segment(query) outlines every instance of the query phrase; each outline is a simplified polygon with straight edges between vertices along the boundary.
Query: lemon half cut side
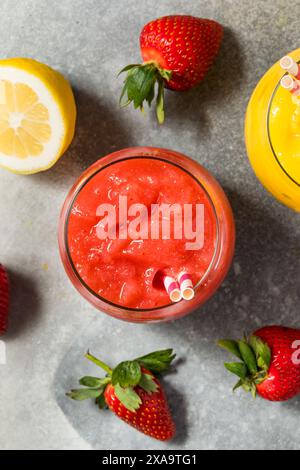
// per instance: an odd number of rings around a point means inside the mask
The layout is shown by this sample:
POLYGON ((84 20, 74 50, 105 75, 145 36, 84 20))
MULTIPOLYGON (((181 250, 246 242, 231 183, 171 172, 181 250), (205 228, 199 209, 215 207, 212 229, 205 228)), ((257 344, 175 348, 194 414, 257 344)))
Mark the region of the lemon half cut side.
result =
POLYGON ((59 73, 46 65, 31 59, 17 59, 0 60, 0 166, 16 173, 30 174, 46 170, 52 166, 62 155, 66 151, 74 136, 76 119, 76 107, 73 93, 69 82, 59 73))

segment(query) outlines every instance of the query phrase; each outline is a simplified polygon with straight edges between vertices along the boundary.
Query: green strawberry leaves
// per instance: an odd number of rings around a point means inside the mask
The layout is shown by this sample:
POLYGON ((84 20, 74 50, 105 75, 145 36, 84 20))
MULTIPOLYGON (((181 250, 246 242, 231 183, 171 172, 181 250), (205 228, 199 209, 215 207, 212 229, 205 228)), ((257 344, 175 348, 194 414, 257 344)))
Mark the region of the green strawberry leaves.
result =
POLYGON ((271 363, 272 357, 271 351, 268 345, 258 337, 252 335, 248 341, 247 337, 240 341, 230 340, 226 339, 218 341, 219 346, 239 358, 242 362, 225 363, 224 365, 227 370, 239 377, 239 380, 233 388, 234 392, 237 388, 242 387, 246 392, 251 392, 255 399, 256 393, 256 386, 265 380, 271 363))
POLYGON ((67 393, 66 395, 70 398, 74 400, 81 401, 92 398, 97 398, 103 393, 102 389, 87 388, 85 389, 74 389, 67 393))
POLYGON ((113 385, 115 394, 126 408, 131 411, 136 411, 140 406, 142 402, 136 388, 139 387, 149 394, 158 392, 159 386, 152 373, 159 374, 167 370, 175 356, 172 349, 165 349, 148 354, 131 361, 124 361, 119 364, 113 369, 87 351, 85 357, 106 372, 106 376, 102 378, 91 376, 84 376, 78 381, 84 388, 72 390, 65 395, 74 400, 81 401, 92 398, 100 409, 106 408, 106 404, 104 394, 106 387, 110 382, 113 385), (151 372, 144 371, 143 367, 151 372))
POLYGON ((109 383, 111 379, 107 377, 101 379, 95 377, 85 376, 79 380, 79 383, 88 388, 74 389, 69 392, 70 393, 65 394, 70 398, 74 400, 81 401, 92 398, 96 398, 96 399, 100 398, 103 394, 107 384, 109 383))
POLYGON ((142 374, 140 364, 136 361, 126 361, 121 363, 113 370, 112 377, 112 384, 114 385, 118 384, 124 388, 137 385, 139 384, 142 374))
POLYGON ((173 349, 166 349, 164 350, 160 350, 138 358, 135 360, 141 365, 148 369, 155 374, 159 374, 166 371, 170 366, 171 362, 173 361, 177 354, 173 354, 173 349))
POLYGON ((158 386, 153 377, 154 376, 144 373, 142 373, 141 379, 139 383, 139 387, 140 387, 149 394, 157 392, 158 388, 158 386))
POLYGON ((115 387, 115 391, 118 390, 119 398, 126 407, 133 405, 128 400, 134 399, 133 392, 133 387, 138 385, 140 387, 148 393, 154 393, 158 390, 158 386, 152 375, 142 372, 141 367, 144 367, 150 371, 157 374, 166 371, 175 357, 172 349, 168 349, 164 350, 160 350, 138 358, 132 361, 125 361, 121 363, 113 370, 112 377, 112 383, 115 387), (129 390, 128 394, 125 394, 124 389, 129 390), (116 388, 117 384, 121 387, 116 388))
POLYGON ((144 100, 150 101, 150 105, 152 100, 149 97, 153 94, 153 90, 156 79, 156 69, 152 66, 143 66, 145 67, 137 66, 133 66, 128 69, 127 77, 124 83, 124 87, 121 95, 120 102, 121 106, 126 106, 130 103, 133 102, 135 110, 137 108, 143 109, 143 104, 144 100), (123 97, 127 94, 127 98, 125 102, 123 101, 123 97))
POLYGON ((259 368, 268 371, 271 361, 271 351, 268 345, 259 338, 259 337, 252 335, 250 338, 250 344, 255 354, 259 368))
POLYGON ((79 380, 80 385, 84 385, 83 386, 96 388, 101 386, 104 380, 94 377, 85 376, 79 380))
POLYGON ((257 368, 256 359, 252 349, 245 341, 238 341, 238 345, 242 358, 250 373, 250 374, 254 374, 257 373, 258 369, 257 368))
POLYGON ((158 86, 157 90, 156 111, 158 121, 161 125, 164 121, 164 82, 170 80, 172 72, 168 70, 162 69, 152 62, 142 64, 137 64, 129 65, 123 68, 120 73, 127 72, 119 102, 121 107, 124 107, 128 105, 132 102, 135 109, 139 108, 142 112, 144 109, 143 105, 145 100, 150 107, 155 96, 155 91, 156 85, 158 86))
POLYGON ((114 390, 117 397, 124 406, 130 411, 135 411, 139 408, 142 403, 142 401, 138 394, 137 394, 132 387, 123 388, 117 383, 115 386, 114 390))
POLYGON ((217 343, 219 346, 228 351, 239 358, 239 359, 243 359, 242 358, 241 354, 239 350, 238 342, 233 340, 229 340, 223 339, 225 340, 219 340, 217 343))
POLYGON ((239 378, 244 379, 247 377, 247 373, 248 371, 246 365, 243 363, 224 363, 225 368, 232 373, 238 376, 239 378))

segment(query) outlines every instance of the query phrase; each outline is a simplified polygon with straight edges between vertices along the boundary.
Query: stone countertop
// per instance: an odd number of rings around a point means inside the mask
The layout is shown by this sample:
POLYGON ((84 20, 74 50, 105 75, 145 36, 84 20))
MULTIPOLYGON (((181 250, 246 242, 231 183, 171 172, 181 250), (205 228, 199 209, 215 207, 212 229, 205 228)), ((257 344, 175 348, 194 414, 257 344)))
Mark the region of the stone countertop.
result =
POLYGON ((12 283, 11 330, 5 338, 7 365, 0 365, 0 449, 255 449, 297 449, 300 441, 300 399, 282 404, 267 403, 259 399, 255 401, 241 392, 230 393, 234 379, 224 370, 222 362, 227 358, 215 345, 216 338, 240 334, 271 323, 299 326, 300 268, 299 261, 300 231, 299 216, 275 201, 263 188, 254 176, 246 156, 243 139, 243 120, 248 99, 257 81, 268 68, 285 53, 299 46, 299 0, 290 5, 285 0, 233 0, 191 1, 165 0, 161 2, 128 0, 121 2, 114 0, 1 0, 0 57, 30 56, 47 63, 65 74, 70 80, 75 91, 79 113, 76 137, 69 151, 50 171, 32 176, 17 176, 0 169, 0 261, 8 267, 12 283), (59 258, 56 236, 59 211, 68 189, 81 172, 99 157, 117 149, 135 145, 155 145, 182 151, 200 162, 212 172, 224 187, 232 204, 237 224, 237 248, 231 272, 217 294, 200 310, 181 320, 168 324, 141 325, 125 324, 101 314, 80 297, 67 279, 59 258), (168 92, 166 101, 167 117, 164 127, 157 126, 153 111, 142 115, 132 109, 119 110, 117 98, 122 80, 115 77, 122 66, 140 59, 138 37, 144 23, 158 16, 172 13, 184 13, 217 19, 225 26, 225 37, 219 57, 206 79, 197 89, 181 94, 168 92), (181 360, 176 373, 166 377, 165 383, 178 427, 178 436, 172 443, 162 444, 134 431, 110 415, 100 415, 91 403, 75 404, 64 397, 64 392, 74 385, 79 376, 95 369, 83 359, 83 353, 89 348, 104 359, 123 359, 168 346, 174 347, 181 360))

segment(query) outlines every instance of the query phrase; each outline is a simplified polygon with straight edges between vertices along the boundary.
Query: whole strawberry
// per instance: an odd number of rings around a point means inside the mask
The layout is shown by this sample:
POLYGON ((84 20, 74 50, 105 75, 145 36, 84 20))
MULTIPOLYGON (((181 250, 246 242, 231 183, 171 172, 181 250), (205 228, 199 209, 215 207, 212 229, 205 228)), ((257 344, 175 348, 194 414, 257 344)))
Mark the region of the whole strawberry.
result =
POLYGON ((223 27, 215 21, 208 19, 203 19, 185 15, 175 15, 159 18, 145 25, 140 36, 140 44, 141 52, 144 63, 140 65, 135 64, 125 67, 121 72, 128 72, 120 101, 123 106, 133 102, 135 108, 143 109, 144 100, 151 106, 155 94, 155 85, 158 84, 158 91, 156 108, 158 120, 161 124, 164 120, 164 87, 179 91, 190 89, 203 79, 218 52, 223 36, 223 27))
POLYGON ((0 264, 0 336, 4 334, 7 330, 8 326, 9 300, 9 285, 8 276, 6 271, 4 267, 0 264))
POLYGON ((172 439, 175 433, 175 425, 172 419, 165 395, 159 381, 154 374, 159 374, 167 370, 175 356, 170 348, 166 350, 157 351, 131 361, 122 362, 116 368, 112 369, 89 353, 84 356, 106 371, 106 377, 102 378, 90 377, 83 377, 79 382, 84 388, 73 390, 66 395, 73 399, 81 401, 92 397, 101 409, 107 406, 121 419, 141 432, 156 439, 164 441, 172 439))
POLYGON ((239 358, 242 362, 225 363, 225 367, 231 372, 238 376, 239 380, 234 389, 241 386, 247 391, 251 391, 254 397, 258 393, 262 398, 272 401, 285 401, 294 397, 300 393, 300 330, 278 326, 268 326, 255 331, 249 339, 245 338, 241 341, 227 340, 222 340, 218 342, 219 346, 225 348, 239 358))

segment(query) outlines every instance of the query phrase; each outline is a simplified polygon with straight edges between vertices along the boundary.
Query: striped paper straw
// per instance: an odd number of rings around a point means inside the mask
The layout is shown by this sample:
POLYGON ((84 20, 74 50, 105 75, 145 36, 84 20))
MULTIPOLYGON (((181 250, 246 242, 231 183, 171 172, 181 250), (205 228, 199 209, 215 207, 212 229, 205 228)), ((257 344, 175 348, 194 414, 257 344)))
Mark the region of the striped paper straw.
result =
POLYGON ((289 56, 285 56, 280 60, 280 64, 281 68, 289 73, 297 79, 300 79, 300 69, 298 64, 289 56))
POLYGON ((186 300, 192 300, 195 294, 192 281, 190 275, 186 272, 181 272, 178 277, 178 280, 182 297, 186 300))
POLYGON ((299 95, 300 93, 300 82, 296 80, 295 80, 290 76, 287 75, 283 77, 280 82, 281 86, 289 91, 295 96, 299 95))
POLYGON ((174 302, 179 302, 182 298, 181 292, 178 284, 176 280, 173 278, 169 276, 164 276, 163 279, 164 286, 168 294, 171 301, 174 302))

